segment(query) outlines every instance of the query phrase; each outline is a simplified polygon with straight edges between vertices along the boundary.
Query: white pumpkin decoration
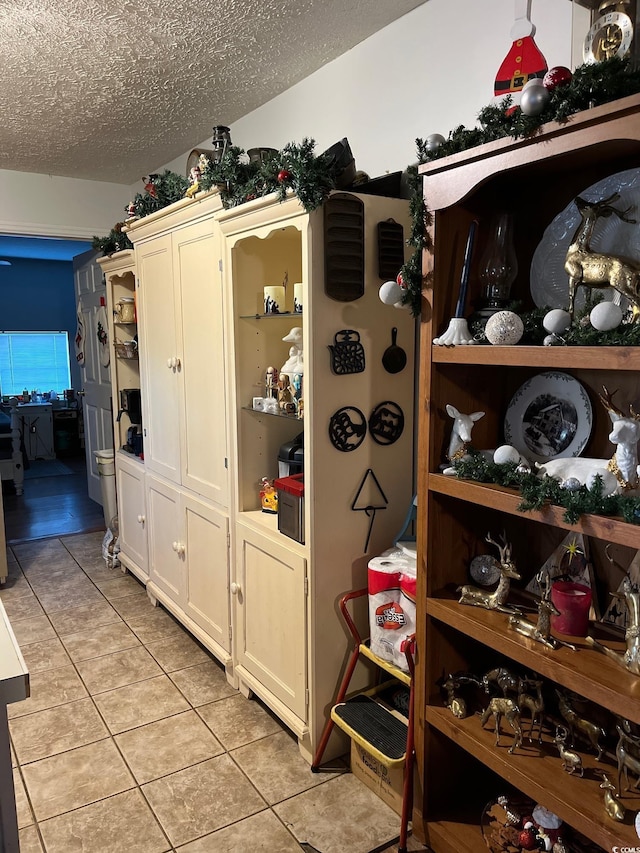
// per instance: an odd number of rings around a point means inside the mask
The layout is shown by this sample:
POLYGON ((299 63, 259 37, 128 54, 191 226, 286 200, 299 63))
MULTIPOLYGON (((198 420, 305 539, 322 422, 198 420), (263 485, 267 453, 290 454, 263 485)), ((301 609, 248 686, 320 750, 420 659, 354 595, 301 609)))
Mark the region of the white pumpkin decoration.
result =
POLYGON ((612 302, 607 301, 598 303, 592 310, 589 317, 592 327, 599 331, 609 331, 615 329, 621 324, 623 315, 620 307, 616 304, 612 302))

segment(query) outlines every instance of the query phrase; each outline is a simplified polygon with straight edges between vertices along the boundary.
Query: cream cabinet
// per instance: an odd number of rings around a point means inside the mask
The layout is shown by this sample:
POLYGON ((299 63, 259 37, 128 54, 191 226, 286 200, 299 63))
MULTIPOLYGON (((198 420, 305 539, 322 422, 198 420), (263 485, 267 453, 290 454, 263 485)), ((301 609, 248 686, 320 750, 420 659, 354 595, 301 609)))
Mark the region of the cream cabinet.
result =
POLYGON ((130 237, 136 241, 137 268, 140 281, 141 355, 144 378, 143 386, 145 462, 148 470, 211 500, 221 507, 228 506, 228 454, 227 447, 222 278, 220 268, 219 232, 210 210, 204 218, 199 207, 197 221, 189 221, 187 214, 194 208, 187 208, 176 224, 177 212, 162 221, 160 234, 145 219, 131 227, 130 237))
MULTIPOLYGON (((401 528, 413 496, 414 321, 408 312, 383 305, 378 296, 378 224, 392 219, 408 230, 408 203, 402 200, 337 193, 336 202, 308 214, 294 196, 281 203, 268 196, 217 215, 224 240, 223 258, 227 303, 232 494, 230 506, 234 552, 232 586, 235 675, 242 690, 256 693, 298 736, 301 752, 311 762, 350 646, 337 609, 337 599, 347 591, 367 585, 367 561, 387 548, 401 528), (259 494, 261 478, 277 478, 280 447, 304 432, 304 544, 279 532, 276 516, 262 512, 259 494), (252 398, 265 396, 265 376, 269 367, 282 368, 292 343, 283 340, 293 328, 302 329, 304 419, 254 410, 252 398), (365 371, 343 376, 332 371, 330 347, 341 330, 356 331, 365 354, 365 371), (341 424, 340 409, 356 420, 360 412, 361 445, 341 451, 330 441, 330 424, 341 424), (325 272, 330 269, 338 282, 362 273, 364 292, 355 299, 330 298, 325 291, 325 272), (405 422, 392 441, 376 441, 370 427, 380 406, 387 404, 396 427, 405 422), (382 367, 382 356, 391 343, 394 326, 407 357, 406 368, 392 375, 382 367), (283 314, 263 315, 263 287, 287 282, 283 314), (293 283, 302 284, 302 313, 293 313, 293 283), (380 507, 373 515, 363 510, 368 506, 380 507)), ((337 736, 326 755, 345 749, 337 736)))
POLYGON ((219 230, 214 217, 221 206, 217 194, 197 201, 186 200, 129 225, 129 235, 135 246, 137 272, 145 478, 145 520, 148 554, 148 594, 153 601, 159 601, 224 663, 233 682, 230 628, 229 571, 228 467, 224 311, 219 230))
POLYGON ((119 558, 122 565, 145 583, 148 579, 146 513, 144 468, 142 462, 134 458, 129 459, 121 452, 116 454, 116 487, 119 527, 119 543, 120 547, 119 558))
POLYGON ((131 250, 125 250, 98 260, 105 277, 107 300, 108 334, 109 340, 115 458, 116 489, 119 525, 119 559, 123 570, 128 570, 145 584, 148 578, 144 467, 142 459, 131 452, 130 431, 135 422, 127 411, 122 410, 121 390, 139 390, 141 386, 139 353, 138 348, 138 325, 135 310, 133 318, 118 311, 118 305, 124 300, 136 306, 138 294, 135 253, 131 250))

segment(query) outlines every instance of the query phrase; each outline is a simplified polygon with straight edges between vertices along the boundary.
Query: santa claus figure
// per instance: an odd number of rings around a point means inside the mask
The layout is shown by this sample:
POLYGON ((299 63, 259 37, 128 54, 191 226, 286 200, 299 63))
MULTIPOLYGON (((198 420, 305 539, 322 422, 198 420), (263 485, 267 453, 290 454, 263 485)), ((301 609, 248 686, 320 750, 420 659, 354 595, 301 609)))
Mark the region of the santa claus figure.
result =
POLYGON ((536 77, 543 78, 548 69, 547 62, 538 47, 534 39, 535 27, 530 19, 530 12, 531 0, 515 0, 515 15, 516 19, 511 30, 512 45, 497 73, 494 86, 494 100, 498 102, 508 95, 512 97, 512 109, 519 105, 521 93, 524 85, 531 79, 536 77))

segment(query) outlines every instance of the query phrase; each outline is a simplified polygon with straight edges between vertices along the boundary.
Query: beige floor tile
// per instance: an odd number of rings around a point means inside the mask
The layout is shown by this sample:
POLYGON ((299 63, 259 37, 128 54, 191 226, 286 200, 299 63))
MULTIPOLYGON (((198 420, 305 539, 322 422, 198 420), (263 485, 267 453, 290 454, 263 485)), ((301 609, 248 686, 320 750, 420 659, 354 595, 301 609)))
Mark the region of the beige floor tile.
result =
POLYGON ((36 824, 19 830, 19 837, 20 853, 43 853, 43 850, 36 824))
POLYGON ((18 763, 16 758, 14 749, 12 744, 10 744, 10 751, 11 755, 12 767, 16 767, 18 763))
POLYGON ((86 576, 79 567, 71 558, 67 557, 64 561, 53 564, 49 563, 38 563, 28 567, 22 567, 29 582, 36 591, 50 591, 71 585, 72 586, 80 581, 87 580, 86 576))
POLYGON ((264 809, 264 801, 230 758, 225 754, 142 786, 143 792, 160 823, 174 845, 184 844, 200 836, 214 831, 264 809), (177 808, 176 803, 189 803, 188 808, 177 808))
POLYGON ((301 853, 302 849, 290 833, 270 810, 265 810, 225 828, 178 848, 178 853, 238 853, 301 853))
POLYGON ((124 622, 120 622, 99 626, 93 626, 89 629, 77 633, 64 636, 63 641, 70 658, 74 661, 83 661, 108 655, 141 645, 135 634, 128 628, 124 622))
POLYGON ((12 622, 36 617, 44 615, 44 611, 35 595, 32 591, 30 594, 24 594, 18 597, 3 599, 2 600, 7 615, 12 622))
POLYGON ((350 773, 346 773, 275 806, 274 811, 300 842, 306 842, 323 853, 365 853, 390 842, 399 834, 399 818, 392 810, 350 773))
POLYGON ((92 604, 82 606, 51 614, 51 622, 60 637, 72 634, 102 625, 122 622, 121 618, 113 608, 103 599, 92 604))
POLYGON ((170 672, 194 665, 211 661, 211 656, 191 637, 184 632, 182 635, 145 644, 147 648, 165 672, 170 672))
POLYGON ((66 666, 72 663, 61 642, 57 637, 39 642, 26 645, 21 650, 30 674, 34 673, 66 666))
POLYGON ((0 599, 5 605, 8 600, 24 596, 29 596, 33 594, 31 587, 19 567, 17 563, 8 564, 9 573, 4 585, 0 586, 0 599))
POLYGON ((138 790, 131 790, 44 821, 40 825, 48 853, 163 853, 172 849, 138 790))
POLYGON ((126 732, 115 737, 116 742, 135 777, 139 784, 145 783, 185 768, 220 754, 225 750, 194 711, 187 711, 126 732))
POLYGON ((301 793, 336 776, 341 772, 316 774, 312 773, 309 765, 301 756, 296 739, 286 731, 281 731, 235 750, 231 753, 232 757, 267 801, 271 805, 301 793))
POLYGON ((122 599, 118 599, 113 602, 113 606, 121 616, 127 623, 132 623, 134 619, 141 617, 149 616, 154 610, 154 606, 147 596, 129 596, 122 599))
POLYGON ((22 765, 109 737, 109 733, 91 699, 87 698, 17 718, 10 723, 10 730, 17 756, 22 765))
POLYGON ((237 695, 238 691, 230 685, 227 680, 224 668, 218 662, 210 660, 200 664, 171 672, 170 677, 191 704, 195 707, 232 696, 237 695))
POLYGON ((110 731, 115 734, 188 710, 190 706, 166 675, 157 678, 153 678, 95 696, 94 700, 110 731))
POLYGON ((86 690, 73 666, 69 666, 35 673, 30 676, 30 697, 20 702, 9 705, 7 711, 10 719, 50 708, 83 698, 87 696, 86 690))
POLYGON ((100 557, 95 559, 88 559, 86 557, 83 561, 82 569, 85 574, 94 584, 105 583, 123 577, 123 574, 119 568, 111 568, 107 566, 104 560, 100 557))
POLYGON ((221 743, 229 750, 238 747, 282 730, 282 725, 265 707, 255 700, 249 700, 238 694, 227 699, 223 699, 204 706, 198 707, 198 712, 221 743))
POLYGON ((60 542, 65 549, 76 558, 86 556, 96 556, 101 558, 101 553, 102 543, 105 535, 103 531, 77 534, 61 537, 60 542))
POLYGON ((85 584, 82 584, 72 588, 52 588, 51 591, 43 592, 36 590, 40 602, 47 613, 52 613, 71 609, 77 607, 99 602, 104 600, 99 591, 87 580, 85 584))
POLYGON ((84 661, 78 661, 76 665, 80 675, 91 695, 105 692, 159 675, 163 671, 143 646, 84 661))
POLYGON ((16 767, 13 771, 13 777, 18 829, 34 824, 34 817, 29 803, 24 785, 18 769, 16 767))
POLYGON ((35 562, 44 559, 51 559, 63 556, 68 556, 67 551, 62 542, 56 538, 52 538, 54 539, 34 541, 13 545, 12 549, 16 557, 21 563, 26 562, 35 562))
POLYGON ((113 600, 128 597, 132 595, 146 595, 145 587, 131 575, 125 575, 118 573, 119 576, 113 577, 113 573, 109 579, 105 579, 93 577, 93 581, 107 600, 113 600))
POLYGON ((151 612, 146 612, 136 617, 131 617, 126 622, 144 644, 172 637, 176 637, 185 633, 185 629, 168 613, 159 606, 151 612))
POLYGON ((37 820, 41 821, 103 799, 134 787, 135 783, 112 740, 108 739, 84 746, 26 765, 23 771, 26 786, 37 820))
POLYGON ((12 628, 16 638, 21 648, 25 645, 55 637, 55 633, 50 622, 46 616, 37 616, 30 618, 16 621, 12 621, 12 628))

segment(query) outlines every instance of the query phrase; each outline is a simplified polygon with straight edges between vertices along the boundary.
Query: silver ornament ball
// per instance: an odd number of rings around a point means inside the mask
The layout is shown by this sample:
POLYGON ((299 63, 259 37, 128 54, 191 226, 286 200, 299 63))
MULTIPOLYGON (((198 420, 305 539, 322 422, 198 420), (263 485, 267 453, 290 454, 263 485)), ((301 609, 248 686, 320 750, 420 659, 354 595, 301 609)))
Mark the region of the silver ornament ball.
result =
POLYGON ((546 336, 543 341, 543 346, 558 346, 563 345, 563 340, 553 333, 546 336))
POLYGON ((528 116, 532 117, 540 115, 549 102, 551 96, 548 90, 542 84, 530 86, 531 80, 523 89, 521 94, 520 107, 523 113, 528 116))
POLYGON ((569 477, 563 481, 561 485, 564 490, 571 491, 575 491, 579 489, 581 485, 580 481, 574 477, 569 477))
POLYGON ((520 317, 512 311, 501 311, 492 315, 488 320, 485 327, 485 335, 488 341, 493 345, 500 346, 511 346, 517 344, 522 337, 524 330, 524 326, 520 317))
POLYGON ((444 136, 438 133, 433 133, 428 136, 425 141, 425 146, 427 151, 432 153, 438 150, 442 144, 446 141, 444 136))

